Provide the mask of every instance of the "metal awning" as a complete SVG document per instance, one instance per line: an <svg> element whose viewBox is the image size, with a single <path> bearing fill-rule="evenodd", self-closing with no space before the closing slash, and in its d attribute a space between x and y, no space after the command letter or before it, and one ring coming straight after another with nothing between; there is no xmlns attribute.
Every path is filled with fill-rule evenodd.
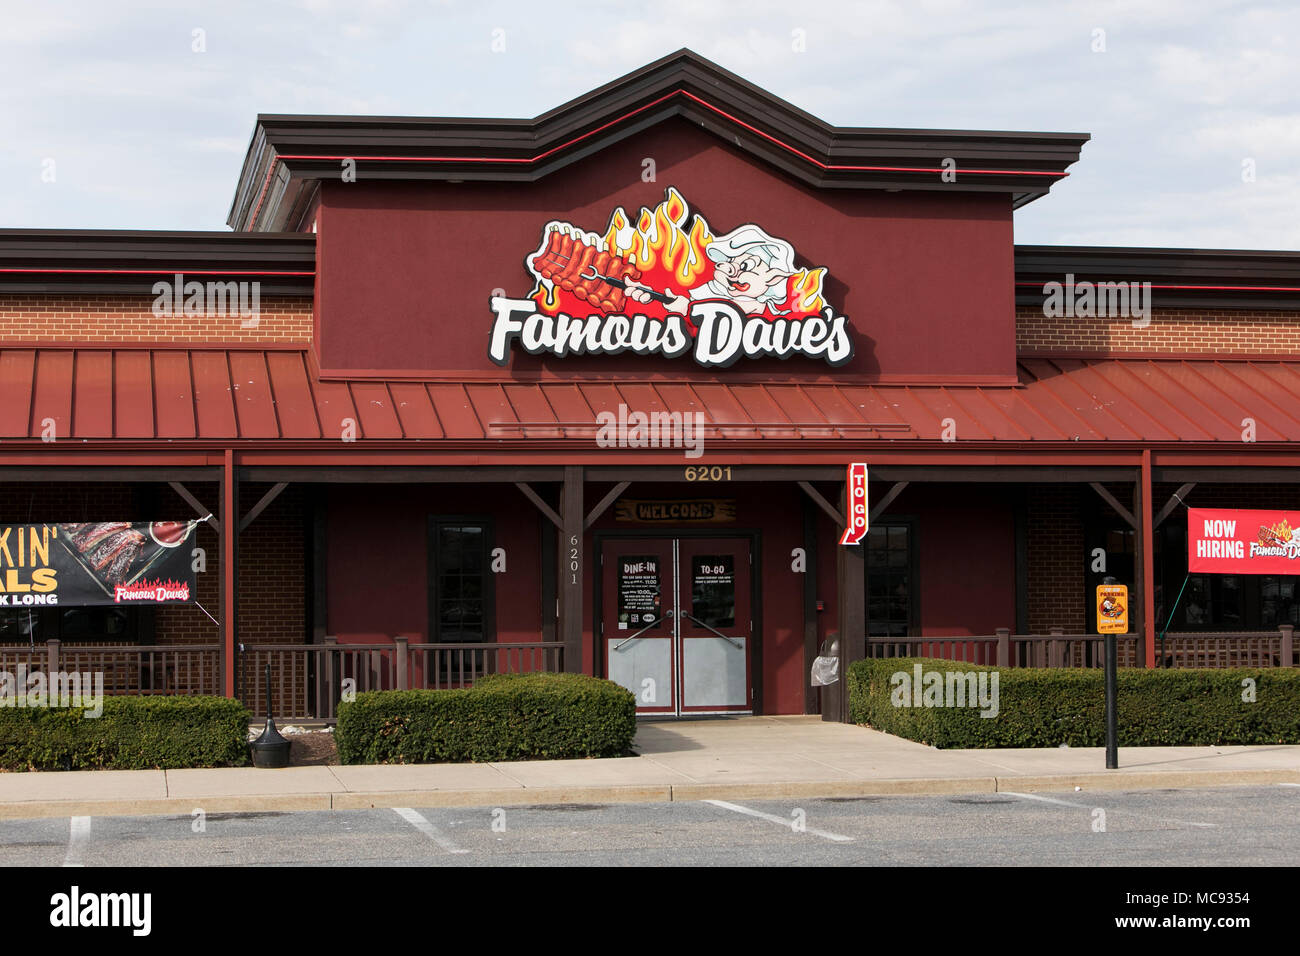
<svg viewBox="0 0 1300 956"><path fill-rule="evenodd" d="M1257 442L1300 442L1300 362L1197 359L1082 359L1022 357L1018 365L1020 386L922 385L726 381L725 377L696 381L321 381L305 350L287 349L0 348L0 440L39 440L52 429L57 439L159 441L338 440L351 427L356 440L594 439L600 412L617 413L620 404L639 412L704 413L705 436L713 440L804 439L899 442L941 439L949 418L958 441L1027 442L1241 442L1245 419L1252 420Z"/></svg>

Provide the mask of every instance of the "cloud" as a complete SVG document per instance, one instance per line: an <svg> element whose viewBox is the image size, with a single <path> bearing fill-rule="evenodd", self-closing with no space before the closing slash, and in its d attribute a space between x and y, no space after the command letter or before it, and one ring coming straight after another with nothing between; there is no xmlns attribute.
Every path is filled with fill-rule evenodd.
<svg viewBox="0 0 1300 956"><path fill-rule="evenodd" d="M531 117L684 46L836 125L1089 131L1095 135L1071 177L1016 215L1018 241L1300 247L1292 220L1300 188L1300 118L1295 91L1300 85L1300 8L1284 0L1243 5L1229 0L1107 0L1051 5L1029 0L972 3L965 0L752 0L742 7L691 0L659 0L653 7L598 3L552 6L527 2L297 0L282 5L244 0L192 7L161 0L116 3L69 0L59 4L11 5L0 45L0 226L222 228L244 152L258 112ZM35 188L42 156L59 160L60 182L54 189ZM1240 162L1256 159L1258 182L1240 183ZM206 53L192 52L192 30L205 29ZM492 52L493 30L504 30L505 49ZM1105 30L1105 52L1094 52L1097 29Z"/></svg>

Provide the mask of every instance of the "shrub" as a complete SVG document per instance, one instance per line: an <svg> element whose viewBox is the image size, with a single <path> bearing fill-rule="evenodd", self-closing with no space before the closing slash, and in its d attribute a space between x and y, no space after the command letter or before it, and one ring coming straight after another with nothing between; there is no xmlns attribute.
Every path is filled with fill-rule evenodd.
<svg viewBox="0 0 1300 956"><path fill-rule="evenodd" d="M953 661L917 658L863 659L847 668L851 720L891 734L945 748L1103 746L1105 742L1104 673L1099 669L1043 669L979 666ZM1118 671L1118 741L1121 746L1284 744L1300 743L1300 670L1281 668L1214 670L1153 670L1125 668ZM923 671L998 674L998 711L996 717L982 717L978 707L893 706L894 674L900 671L912 676L918 663ZM1243 679L1254 680L1255 702L1243 701Z"/></svg>
<svg viewBox="0 0 1300 956"><path fill-rule="evenodd" d="M220 696L105 696L100 717L85 717L85 708L0 707L0 767L10 770L49 769L162 769L245 765L250 761L247 739L249 713L241 702Z"/></svg>
<svg viewBox="0 0 1300 956"><path fill-rule="evenodd" d="M610 681L574 674L537 673L492 675L480 678L470 690L371 691L358 694L353 701L341 703L335 737L341 764L380 763L474 762L619 756L627 754L636 731L635 699L629 691Z"/></svg>

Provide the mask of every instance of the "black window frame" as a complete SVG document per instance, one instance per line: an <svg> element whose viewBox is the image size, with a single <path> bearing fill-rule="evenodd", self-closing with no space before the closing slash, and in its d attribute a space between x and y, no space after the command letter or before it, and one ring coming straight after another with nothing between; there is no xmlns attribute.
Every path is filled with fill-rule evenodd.
<svg viewBox="0 0 1300 956"><path fill-rule="evenodd" d="M491 571L492 553L496 546L494 523L490 517L482 515L430 514L427 521L427 572L426 579L427 601L427 634L429 643L474 643L489 644L498 642L495 609L495 574ZM450 526L479 526L483 527L484 541L481 561L483 614L483 638L479 641L444 641L442 635L442 625L439 612L441 559L438 534L442 528Z"/></svg>
<svg viewBox="0 0 1300 956"><path fill-rule="evenodd" d="M890 515L871 522L863 548L870 548L871 529L902 527L907 531L908 550L907 569L909 584L907 633L905 637L922 637L919 529L919 517L915 515ZM863 579L866 634L868 638L895 637L899 636L872 633L871 598L870 580L872 575L869 549L863 556Z"/></svg>
<svg viewBox="0 0 1300 956"><path fill-rule="evenodd" d="M43 643L54 638L68 644L152 645L155 641L154 632L154 607L146 605L130 605L103 604L99 605L66 605L30 607L0 607L0 618L7 619L12 616L16 620L22 615L31 613L38 633L29 639L17 635L11 640L7 637L0 637L0 645L13 646L24 643ZM84 611L105 613L110 610L124 613L128 632L118 637L106 633L68 634L64 619L67 612ZM15 631L22 631L20 624Z"/></svg>

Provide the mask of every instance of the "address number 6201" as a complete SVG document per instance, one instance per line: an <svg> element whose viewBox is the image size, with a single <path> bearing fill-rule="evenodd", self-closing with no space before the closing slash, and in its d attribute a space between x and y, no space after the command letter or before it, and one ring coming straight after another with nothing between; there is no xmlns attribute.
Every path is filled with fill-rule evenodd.
<svg viewBox="0 0 1300 956"><path fill-rule="evenodd" d="M691 466L685 468L684 473L685 481L732 481L732 466Z"/></svg>

